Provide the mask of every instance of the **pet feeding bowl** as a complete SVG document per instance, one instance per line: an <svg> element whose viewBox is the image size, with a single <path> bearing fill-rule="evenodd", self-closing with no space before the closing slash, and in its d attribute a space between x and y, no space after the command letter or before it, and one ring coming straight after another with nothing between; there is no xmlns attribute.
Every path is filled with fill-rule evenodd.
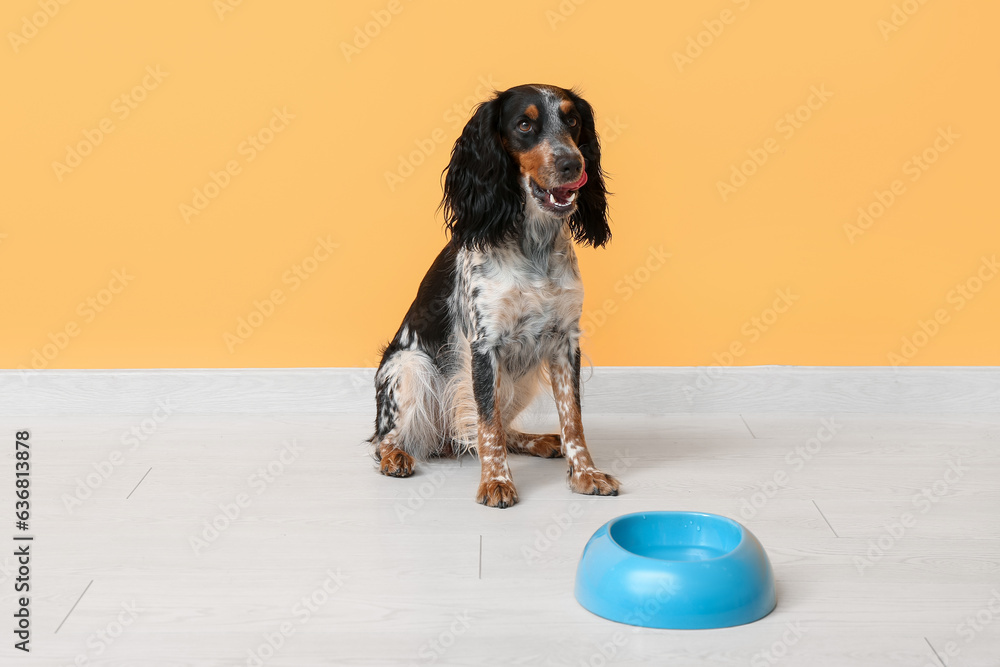
<svg viewBox="0 0 1000 667"><path fill-rule="evenodd" d="M636 626L669 629L703 629L735 626L757 621L775 608L774 578L769 560L761 544L751 532L736 521L714 514L672 511L657 511L627 514L613 519L598 529L585 546L576 574L575 595L582 607L601 617Z"/></svg>

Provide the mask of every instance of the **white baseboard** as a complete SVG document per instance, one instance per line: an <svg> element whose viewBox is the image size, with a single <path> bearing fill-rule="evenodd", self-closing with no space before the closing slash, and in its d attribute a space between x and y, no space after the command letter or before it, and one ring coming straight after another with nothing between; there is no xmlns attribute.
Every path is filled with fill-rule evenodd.
<svg viewBox="0 0 1000 667"><path fill-rule="evenodd" d="M995 413L1000 411L1000 367L811 367L765 366L757 367L600 367L584 370L584 406L587 411L610 414L851 412L942 413ZM189 414L280 412L291 413L374 414L373 368L323 368L319 369L237 369L65 370L32 371L0 370L0 410L4 416L147 414L159 400L169 400L179 411ZM544 396L531 411L549 412L552 401Z"/></svg>

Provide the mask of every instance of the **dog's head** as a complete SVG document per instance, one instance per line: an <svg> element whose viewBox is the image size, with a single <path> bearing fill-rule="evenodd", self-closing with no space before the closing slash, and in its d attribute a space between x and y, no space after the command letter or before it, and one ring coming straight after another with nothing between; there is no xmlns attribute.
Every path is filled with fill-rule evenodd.
<svg viewBox="0 0 1000 667"><path fill-rule="evenodd" d="M557 225L567 221L576 240L596 247L605 245L612 235L607 220L607 193L600 161L600 151L592 106L573 91L546 85L522 85L498 93L478 107L456 142L446 171L443 206L447 225L455 239L467 247L480 249L500 243L517 234L526 214L548 217Z"/></svg>

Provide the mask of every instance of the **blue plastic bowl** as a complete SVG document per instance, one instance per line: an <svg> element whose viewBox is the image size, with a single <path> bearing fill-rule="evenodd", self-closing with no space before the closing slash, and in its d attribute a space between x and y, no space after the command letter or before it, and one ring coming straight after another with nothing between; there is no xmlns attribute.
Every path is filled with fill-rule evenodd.
<svg viewBox="0 0 1000 667"><path fill-rule="evenodd" d="M717 515L691 512L659 511L628 514L615 518L598 529L585 546L576 574L575 597L583 607L601 617L636 626L669 629L703 629L735 626L757 621L775 608L774 578L769 559L757 538L739 522Z"/></svg>

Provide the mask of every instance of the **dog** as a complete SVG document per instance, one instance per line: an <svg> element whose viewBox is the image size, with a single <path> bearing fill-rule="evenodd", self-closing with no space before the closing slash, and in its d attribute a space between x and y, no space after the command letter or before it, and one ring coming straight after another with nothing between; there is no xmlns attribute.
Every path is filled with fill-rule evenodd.
<svg viewBox="0 0 1000 667"><path fill-rule="evenodd" d="M413 473L415 460L436 456L457 456L474 449L482 465L476 501L490 507L509 508L519 500L507 461L508 451L550 458L564 456L568 464L568 486L576 493L609 496L618 495L619 480L597 469L586 446L581 422L579 322L582 314L583 288L573 242L602 248L610 239L606 188L593 109L576 91L531 83L496 93L478 106L454 146L444 174L443 213L451 237L420 283L416 296L391 342L384 348L375 378L377 411L374 434L369 440L381 474L405 478ZM512 429L513 421L544 385L551 386L560 422L560 434L527 434Z"/></svg>

